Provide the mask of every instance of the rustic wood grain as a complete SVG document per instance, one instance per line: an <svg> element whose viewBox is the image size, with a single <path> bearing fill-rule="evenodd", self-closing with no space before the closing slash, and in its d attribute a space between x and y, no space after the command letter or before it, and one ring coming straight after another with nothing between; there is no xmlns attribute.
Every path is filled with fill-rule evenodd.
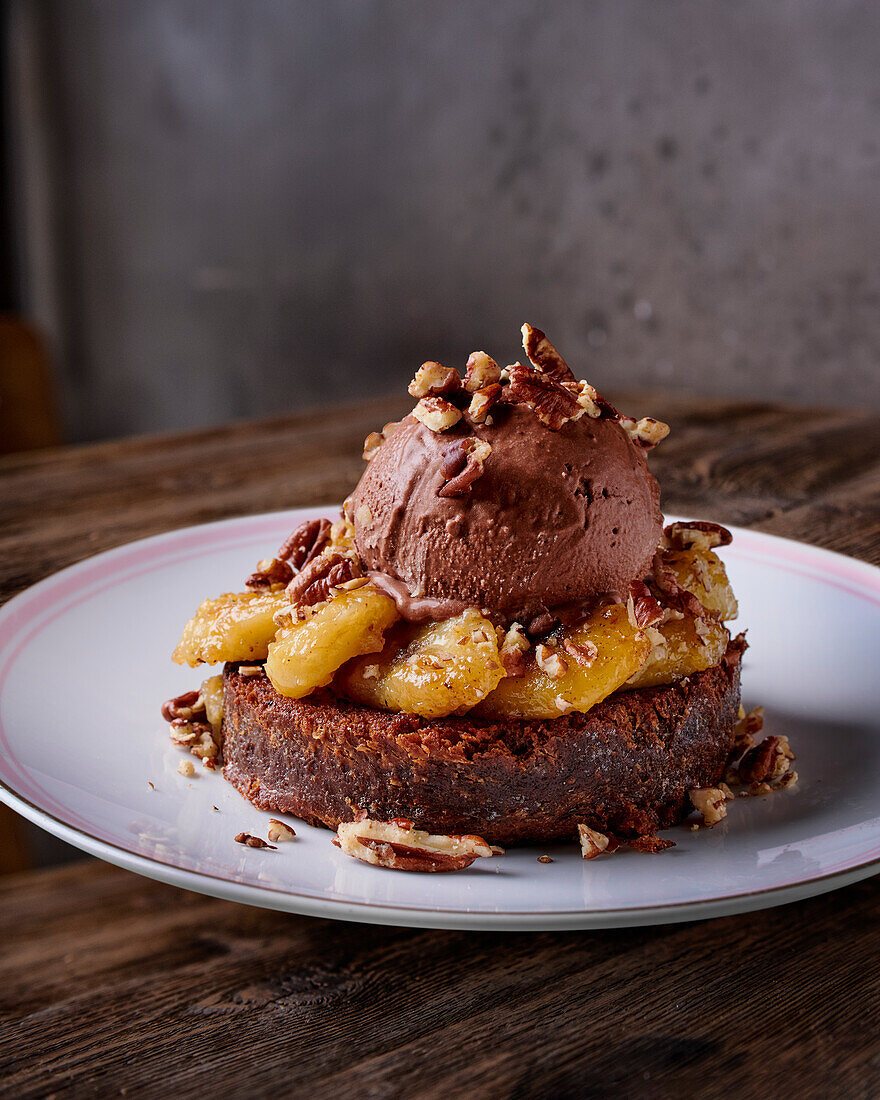
<svg viewBox="0 0 880 1100"><path fill-rule="evenodd" d="M599 932L498 934L379 928L282 915L190 894L91 862L69 869L9 877L0 888L0 1014L0 1070L5 1094L25 1098L46 1096L173 1096L432 1097L799 1096L872 1097L880 1090L876 1037L880 971L872 962L880 946L880 895L871 881L782 909L694 924Z"/></svg>
<svg viewBox="0 0 880 1100"><path fill-rule="evenodd" d="M337 1097L726 1096L874 1096L880 1094L880 1051L876 1021L880 1007L880 889L874 880L782 909L688 925L585 933L483 934L375 928L286 916L199 897L92 863L0 879L0 1090L13 1096L220 1095ZM319 416L310 413L204 432L9 457L0 461L0 599L97 550L196 521L342 499L358 478L363 435L407 408L402 402L377 401ZM620 398L627 410L669 418L674 433L652 457L668 510L731 521L807 540L880 563L880 420L875 414L633 395Z"/></svg>

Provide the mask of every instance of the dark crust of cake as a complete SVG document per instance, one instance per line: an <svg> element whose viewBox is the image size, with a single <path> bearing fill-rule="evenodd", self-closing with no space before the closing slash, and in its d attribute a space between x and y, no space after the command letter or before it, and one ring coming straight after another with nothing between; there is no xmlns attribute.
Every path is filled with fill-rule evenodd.
<svg viewBox="0 0 880 1100"><path fill-rule="evenodd" d="M740 667L744 641L736 639L720 664L670 686L617 692L584 714L573 713L553 720L494 720L455 716L432 720L360 706L322 692L298 701L279 696L264 674L241 676L234 664L224 668L223 775L260 809L291 813L311 824L334 828L363 811L374 819L410 818L416 827L443 834L472 833L499 844L572 838L579 822L617 837L652 834L681 820L689 811L688 790L716 785L724 771L740 700Z"/></svg>

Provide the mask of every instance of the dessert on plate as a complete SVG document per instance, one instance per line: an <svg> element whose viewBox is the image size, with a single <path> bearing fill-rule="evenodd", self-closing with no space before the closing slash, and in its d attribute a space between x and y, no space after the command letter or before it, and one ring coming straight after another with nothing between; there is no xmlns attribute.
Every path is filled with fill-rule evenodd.
<svg viewBox="0 0 880 1100"><path fill-rule="evenodd" d="M245 582L244 590L204 601L184 630L173 660L190 665L226 663L201 689L164 704L173 739L214 767L222 757L224 775L254 805L335 829L342 849L368 862L412 870L452 870L492 853L502 844L578 838L587 857L623 844L651 852L670 845L656 833L698 811L706 825L721 819L733 780L769 788L791 778L791 752L784 737L753 743L761 716L741 714L739 676L745 640L729 633L738 606L717 551L731 540L725 528L705 522L662 524L658 488L646 456L669 432L659 420L625 416L573 372L540 330L523 325L524 362L503 369L484 352L472 353L463 372L431 361L421 365L410 385L413 412L365 440L367 468L336 523L321 517L304 522Z"/></svg>

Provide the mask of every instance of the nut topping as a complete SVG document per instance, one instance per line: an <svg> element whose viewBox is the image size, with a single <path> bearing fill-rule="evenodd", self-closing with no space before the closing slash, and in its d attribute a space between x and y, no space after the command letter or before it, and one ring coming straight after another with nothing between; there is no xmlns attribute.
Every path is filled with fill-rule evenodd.
<svg viewBox="0 0 880 1100"><path fill-rule="evenodd" d="M779 778L790 769L790 763L795 757L790 747L787 737L771 735L746 752L737 769L740 782L750 784L761 783Z"/></svg>
<svg viewBox="0 0 880 1100"><path fill-rule="evenodd" d="M456 424L462 417L462 413L455 405L440 397L422 397L411 414L432 431L439 433L447 430Z"/></svg>
<svg viewBox="0 0 880 1100"><path fill-rule="evenodd" d="M492 383L474 392L467 413L468 419L475 424L481 424L485 423L490 412L498 401L502 393L502 386L498 383Z"/></svg>
<svg viewBox="0 0 880 1100"><path fill-rule="evenodd" d="M713 827L727 816L727 803L730 798L729 788L711 787L709 788L693 789L688 792L689 799L696 810L702 815L703 823L706 827Z"/></svg>
<svg viewBox="0 0 880 1100"><path fill-rule="evenodd" d="M562 644L563 650L581 666L588 668L592 666L598 656L599 651L597 646L592 642L588 640L580 643L575 643L569 639L565 639Z"/></svg>
<svg viewBox="0 0 880 1100"><path fill-rule="evenodd" d="M482 351L474 351L468 358L464 383L464 387L467 392L474 394L501 381L501 371L496 361Z"/></svg>
<svg viewBox="0 0 880 1100"><path fill-rule="evenodd" d="M287 587L287 593L292 605L298 609L314 606L327 600L331 594L331 589L340 587L361 574L360 564L353 555L335 551L326 550L302 569Z"/></svg>
<svg viewBox="0 0 880 1100"><path fill-rule="evenodd" d="M480 837L472 835L434 835L413 827L413 823L404 819L382 822L360 815L355 821L342 823L338 826L336 843L347 854L364 862L396 870L430 872L444 872L465 869L478 857L491 857L494 853L492 847Z"/></svg>
<svg viewBox="0 0 880 1100"><path fill-rule="evenodd" d="M185 777L191 777L195 775L195 768L192 762L186 759L182 759L178 765L178 773Z"/></svg>
<svg viewBox="0 0 880 1100"><path fill-rule="evenodd" d="M300 571L321 552L330 540L331 524L329 520L323 518L306 521L296 528L280 547L276 555L278 559L289 563L294 572Z"/></svg>
<svg viewBox="0 0 880 1100"><path fill-rule="evenodd" d="M484 464L491 451L491 444L475 437L466 437L451 444L445 448L442 455L441 472L446 482L438 491L438 495L445 498L462 496L470 492L473 484L484 472Z"/></svg>
<svg viewBox="0 0 880 1100"><path fill-rule="evenodd" d="M161 713L164 720L170 723L182 719L186 721L200 715L203 716L205 711L205 703L200 691L193 690L168 700L162 704Z"/></svg>
<svg viewBox="0 0 880 1100"><path fill-rule="evenodd" d="M572 392L559 383L550 375L515 363L509 368L510 380L507 392L510 397L532 409L538 417L550 430L557 431L567 422L580 419L585 413Z"/></svg>
<svg viewBox="0 0 880 1100"><path fill-rule="evenodd" d="M535 652L536 661L540 669L551 679L557 679L563 676L568 670L568 664L555 648L554 649L540 642L536 647Z"/></svg>
<svg viewBox="0 0 880 1100"><path fill-rule="evenodd" d="M668 425L651 417L644 417L636 421L630 417L620 416L620 424L635 444L645 449L651 449L668 436L670 429Z"/></svg>
<svg viewBox="0 0 880 1100"><path fill-rule="evenodd" d="M636 581L631 584L627 605L628 616L632 624L641 630L652 626L664 619L664 611L660 604L651 593L647 585L640 581Z"/></svg>
<svg viewBox="0 0 880 1100"><path fill-rule="evenodd" d="M291 565L286 561L276 558L260 560L257 566L257 571L247 578L245 582L245 587L252 589L268 588L274 585L286 585L293 577L294 571Z"/></svg>
<svg viewBox="0 0 880 1100"><path fill-rule="evenodd" d="M432 397L442 397L456 392L461 388L462 382L461 377L457 369L444 367L439 363L431 361L424 363L418 370L408 389L410 395L417 398Z"/></svg>
<svg viewBox="0 0 880 1100"><path fill-rule="evenodd" d="M261 838L245 832L241 832L234 837L235 842L252 848L277 850L274 845L268 843Z"/></svg>
<svg viewBox="0 0 880 1100"><path fill-rule="evenodd" d="M285 823L277 819L271 818L269 821L268 837L269 841L278 842L285 842L293 840L296 835L293 829Z"/></svg>
<svg viewBox="0 0 880 1100"><path fill-rule="evenodd" d="M582 855L585 860L596 858L607 850L612 853L618 845L609 837L591 828L585 824L579 823L577 826Z"/></svg>
<svg viewBox="0 0 880 1100"><path fill-rule="evenodd" d="M664 536L667 548L681 550L694 549L700 552L704 552L732 543L732 533L722 526L711 522L693 521L687 523L677 522L664 527Z"/></svg>
<svg viewBox="0 0 880 1100"><path fill-rule="evenodd" d="M530 642L521 624L513 622L504 636L499 652L500 659L507 677L516 678L524 676L527 670L525 655L530 647Z"/></svg>
<svg viewBox="0 0 880 1100"><path fill-rule="evenodd" d="M552 378L559 383L570 382L576 382L575 376L553 344L548 340L544 332L527 323L522 325L523 347L527 357L537 370Z"/></svg>

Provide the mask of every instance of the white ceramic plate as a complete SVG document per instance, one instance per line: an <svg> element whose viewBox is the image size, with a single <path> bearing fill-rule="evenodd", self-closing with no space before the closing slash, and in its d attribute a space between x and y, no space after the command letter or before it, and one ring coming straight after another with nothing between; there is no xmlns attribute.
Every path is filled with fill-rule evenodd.
<svg viewBox="0 0 880 1100"><path fill-rule="evenodd" d="M265 836L269 815L253 808L219 775L200 768L191 780L176 773L183 754L171 745L159 712L160 701L199 684L200 673L176 667L168 659L184 621L204 596L233 589L312 510L270 514L189 528L121 547L62 571L21 594L0 610L0 799L45 829L84 850L128 869L189 889L259 906L341 919L415 926L508 929L580 928L668 922L740 912L804 898L872 874L880 867L880 570L836 554L741 529L724 555L750 641L744 669L744 703L766 707L766 730L791 737L800 784L773 796L736 800L726 821L711 831L669 830L678 847L656 856L622 850L610 858L585 863L574 844L515 850L452 875L401 874L360 864L330 845L330 833L293 820L298 839L271 852L241 847L232 838L241 830ZM536 862L544 851L554 857L550 865Z"/></svg>

